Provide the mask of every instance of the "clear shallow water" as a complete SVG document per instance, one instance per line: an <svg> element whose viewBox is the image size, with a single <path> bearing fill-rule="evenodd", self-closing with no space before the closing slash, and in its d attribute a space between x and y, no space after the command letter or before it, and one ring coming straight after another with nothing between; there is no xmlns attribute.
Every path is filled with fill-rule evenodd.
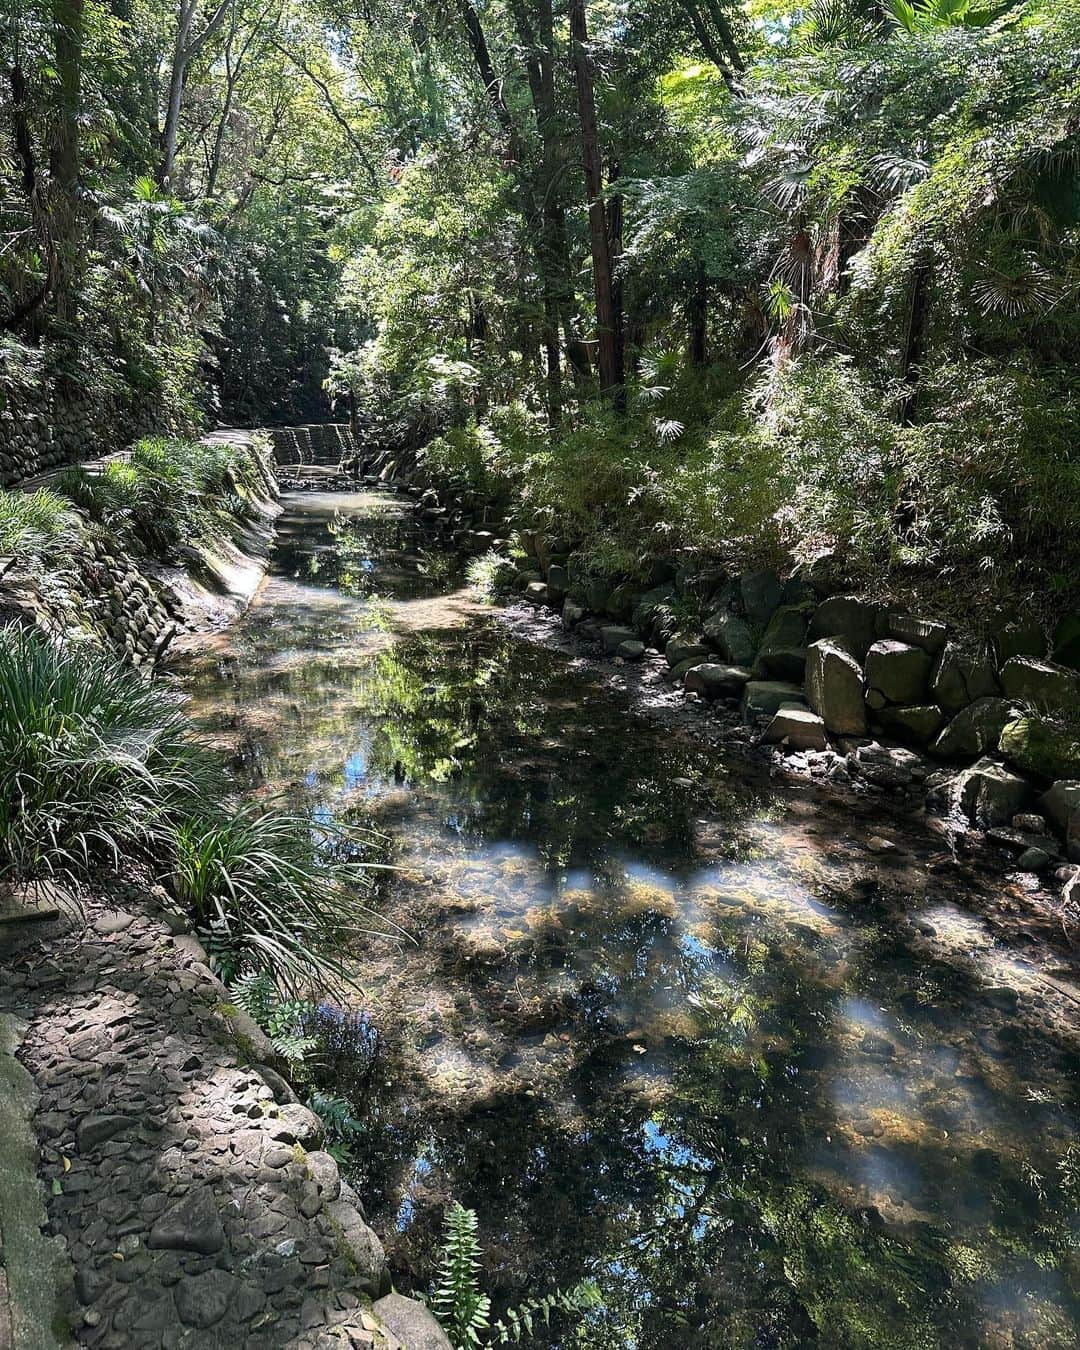
<svg viewBox="0 0 1080 1350"><path fill-rule="evenodd" d="M392 496L308 494L288 498L276 568L246 620L197 661L188 676L195 710L256 794L286 793L323 817L377 819L392 837L397 867L382 906L416 941L408 946L375 939L356 957L378 1053L357 1058L347 1043L331 1064L338 1084L361 1099L366 1141L359 1184L402 1289L429 1280L442 1206L453 1197L479 1213L487 1282L499 1306L596 1276L605 1304L582 1323L538 1334L534 1345L569 1347L1072 1347L1080 1337L1080 1180L1077 985L1052 948L1055 932L996 869L953 860L937 835L884 804L842 804L777 786L638 717L591 670L516 637L467 596L455 563L424 545Z"/></svg>

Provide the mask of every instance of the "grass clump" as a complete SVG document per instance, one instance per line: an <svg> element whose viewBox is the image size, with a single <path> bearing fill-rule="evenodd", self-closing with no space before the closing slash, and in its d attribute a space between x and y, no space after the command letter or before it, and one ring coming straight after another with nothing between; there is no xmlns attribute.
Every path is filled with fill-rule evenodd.
<svg viewBox="0 0 1080 1350"><path fill-rule="evenodd" d="M280 985L301 990L316 970L322 978L348 980L347 937L356 934L359 906L357 893L358 865L335 857L336 838L317 837L309 819L247 803L228 814L220 809L195 815L179 824L172 837L174 857L171 880L174 891L209 937L225 973L271 972Z"/></svg>
<svg viewBox="0 0 1080 1350"><path fill-rule="evenodd" d="M69 501L47 489L40 488L31 493L0 489L0 556L10 556L20 560L37 559L43 554L56 549L72 536L75 528L75 521Z"/></svg>
<svg viewBox="0 0 1080 1350"><path fill-rule="evenodd" d="M207 757L191 736L178 696L145 680L99 652L78 646L57 647L39 633L11 625L0 629L0 878L28 879L53 874L82 875L100 863L116 866L124 856L144 855L158 839L170 832L207 786Z"/></svg>
<svg viewBox="0 0 1080 1350"><path fill-rule="evenodd" d="M49 877L80 881L136 864L162 874L205 935L219 965L230 978L260 971L293 991L348 978L347 946L357 933L369 871L332 831L285 812L235 805L214 760L194 735L179 693L145 679L99 651L80 646L58 646L37 631L11 625L0 628L0 882L24 882Z"/></svg>

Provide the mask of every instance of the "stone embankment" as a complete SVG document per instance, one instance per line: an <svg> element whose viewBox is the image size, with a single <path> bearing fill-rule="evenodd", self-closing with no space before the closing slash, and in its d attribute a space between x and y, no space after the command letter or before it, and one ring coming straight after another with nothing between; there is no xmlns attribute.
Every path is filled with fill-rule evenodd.
<svg viewBox="0 0 1080 1350"><path fill-rule="evenodd" d="M0 623L13 619L40 627L59 639L90 641L114 652L129 664L150 669L158 665L179 636L226 625L246 607L264 574L278 512L278 485L264 441L255 433L225 430L207 437L244 448L257 472L259 490L253 493L237 480L230 489L246 500L247 520L234 534L195 539L183 545L178 559L162 560L146 550L136 551L103 529L76 531L44 568L18 558L0 559ZM23 483L24 490L49 483L48 476ZM108 461L92 461L82 466L91 472Z"/></svg>
<svg viewBox="0 0 1080 1350"><path fill-rule="evenodd" d="M436 481L408 454L381 453L356 464L361 477L408 491L421 519L466 553L506 555L504 579L534 605L555 610L565 626L623 664L660 654L670 682L781 757L788 767L826 781L920 798L959 824L984 830L1025 870L1056 878L1070 904L1080 903L1080 615L1067 615L1050 634L1021 614L1001 614L985 634L954 632L947 625L854 595L831 594L813 575L783 579L772 571L731 572L699 562L681 568L657 559L647 583L608 584L579 568L572 541L517 529L477 494L455 491ZM510 565L507 546L513 533L530 559L523 569Z"/></svg>
<svg viewBox="0 0 1080 1350"><path fill-rule="evenodd" d="M31 1172L13 1135L0 1141L0 1173L5 1177L0 1276L0 1345L24 1350L72 1344L121 1348L225 1347L252 1350L364 1347L448 1350L449 1343L422 1306L391 1294L382 1245L364 1220L362 1205L323 1146L322 1123L296 1097L275 1066L274 1052L260 1031L234 1009L195 937L185 934L164 893L141 894L132 888L105 902L85 899L81 910L61 903L51 920L47 899L35 922L0 926L0 1029L19 1028L19 1058L34 1077L40 1184ZM15 1218L42 1207L46 1243L14 1243Z"/></svg>

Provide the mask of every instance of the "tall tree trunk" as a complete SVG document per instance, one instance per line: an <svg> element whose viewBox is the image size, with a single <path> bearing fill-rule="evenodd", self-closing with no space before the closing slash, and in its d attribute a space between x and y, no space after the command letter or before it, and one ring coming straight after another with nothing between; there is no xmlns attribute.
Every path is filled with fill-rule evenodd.
<svg viewBox="0 0 1080 1350"><path fill-rule="evenodd" d="M180 0L170 73L164 123L161 134L161 151L157 174L159 186L166 187L170 185L175 165L184 92L191 63L222 24L228 11L235 0L220 0L201 31L193 33L195 20L198 10L198 0Z"/></svg>
<svg viewBox="0 0 1080 1350"><path fill-rule="evenodd" d="M588 35L584 0L569 0L572 64L576 83L583 161L587 193L597 326L598 366L601 392L617 406L622 398L622 373L619 362L617 325L613 300L611 259L604 201L601 159L599 150L592 65L587 51Z"/></svg>
<svg viewBox="0 0 1080 1350"><path fill-rule="evenodd" d="M53 288L56 316L62 322L70 322L75 315L80 257L78 188L79 162L78 118L80 113L84 8L84 0L52 0L55 57L58 78L59 104L50 146L50 170L52 182L52 236L56 262Z"/></svg>

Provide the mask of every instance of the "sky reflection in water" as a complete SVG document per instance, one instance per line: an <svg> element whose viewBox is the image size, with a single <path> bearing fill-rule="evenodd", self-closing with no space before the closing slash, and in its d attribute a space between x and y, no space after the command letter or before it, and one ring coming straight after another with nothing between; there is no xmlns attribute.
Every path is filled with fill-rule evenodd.
<svg viewBox="0 0 1080 1350"><path fill-rule="evenodd" d="M1061 999L1027 952L1004 949L985 915L1004 883L943 859L933 838L864 803L856 812L774 789L632 716L584 672L513 637L462 595L460 571L417 539L392 498L324 496L292 501L275 574L244 624L189 678L197 713L235 752L244 779L261 794L285 789L315 812L345 817L360 804L392 833L400 869L385 904L420 945L375 944L357 960L384 1048L367 1082L363 1192L392 1257L399 1287L429 1279L440 1208L449 1196L477 1209L487 1249L487 1278L499 1304L598 1275L605 1307L577 1328L562 1326L534 1344L569 1347L1073 1347L1080 1329L1075 1005ZM890 853L865 846L872 835L897 843Z"/></svg>

